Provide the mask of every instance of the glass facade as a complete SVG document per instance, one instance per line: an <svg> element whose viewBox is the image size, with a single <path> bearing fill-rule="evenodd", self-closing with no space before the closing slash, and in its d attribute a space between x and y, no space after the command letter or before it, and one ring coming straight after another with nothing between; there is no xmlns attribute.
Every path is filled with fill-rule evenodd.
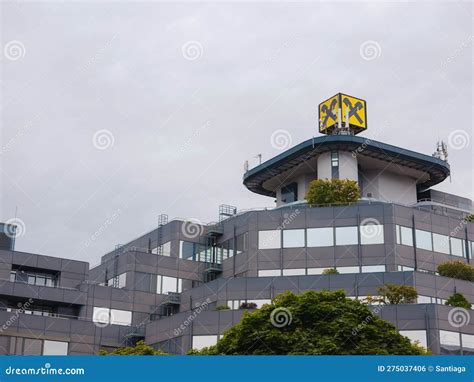
<svg viewBox="0 0 474 382"><path fill-rule="evenodd" d="M357 245L358 243L358 227L356 226L350 226L346 227L336 227L335 229L336 245Z"/></svg>
<svg viewBox="0 0 474 382"><path fill-rule="evenodd" d="M361 245L384 244L384 226L382 225L370 224L360 226L360 231Z"/></svg>
<svg viewBox="0 0 474 382"><path fill-rule="evenodd" d="M416 240L416 244L417 248L426 250L428 251L432 251L433 249L432 241L431 232L416 229L415 232Z"/></svg>
<svg viewBox="0 0 474 382"><path fill-rule="evenodd" d="M283 230L283 248L300 248L305 247L305 230L303 229L291 229L289 230Z"/></svg>
<svg viewBox="0 0 474 382"><path fill-rule="evenodd" d="M182 289L182 279L177 278L173 277L158 275L157 278L157 286L156 293L161 294L166 294L170 292L175 293L181 293Z"/></svg>
<svg viewBox="0 0 474 382"><path fill-rule="evenodd" d="M277 276L281 276L281 269L274 269L272 270L259 270L258 272L258 276L261 277L268 277Z"/></svg>
<svg viewBox="0 0 474 382"><path fill-rule="evenodd" d="M286 203L290 203L294 202L298 200L298 184L296 183L292 183L290 184L285 186L281 188L281 198L282 202Z"/></svg>
<svg viewBox="0 0 474 382"><path fill-rule="evenodd" d="M281 248L281 230L267 230L263 231L259 231L258 234L258 248L261 249L277 249Z"/></svg>
<svg viewBox="0 0 474 382"><path fill-rule="evenodd" d="M56 341L45 340L43 346L43 355L67 355L68 353L68 342Z"/></svg>
<svg viewBox="0 0 474 382"><path fill-rule="evenodd" d="M307 247L329 247L334 246L334 227L325 227L323 228L307 228Z"/></svg>

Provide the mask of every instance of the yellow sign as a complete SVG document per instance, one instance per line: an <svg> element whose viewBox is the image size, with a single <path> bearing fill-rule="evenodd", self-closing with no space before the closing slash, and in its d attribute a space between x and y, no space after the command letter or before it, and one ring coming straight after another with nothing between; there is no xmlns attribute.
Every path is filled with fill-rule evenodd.
<svg viewBox="0 0 474 382"><path fill-rule="evenodd" d="M337 126L338 120L338 114L340 94L336 94L336 95L323 102L319 106L319 131L324 134L330 128Z"/></svg>
<svg viewBox="0 0 474 382"><path fill-rule="evenodd" d="M367 123L366 102L361 99L340 93L339 93L318 105L319 106L319 132L326 134L338 134L339 127L346 132L348 128L353 135L359 133L367 128ZM346 119L348 119L348 124L346 124Z"/></svg>
<svg viewBox="0 0 474 382"><path fill-rule="evenodd" d="M341 98L342 116L342 123L344 127L347 117L349 120L349 126L354 127L365 130L367 128L366 107L366 103L364 100L344 94L340 94Z"/></svg>

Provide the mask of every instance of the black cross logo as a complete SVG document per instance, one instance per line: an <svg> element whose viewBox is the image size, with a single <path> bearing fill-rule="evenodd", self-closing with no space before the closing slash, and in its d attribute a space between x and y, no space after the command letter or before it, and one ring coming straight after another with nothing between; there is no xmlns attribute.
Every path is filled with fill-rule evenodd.
<svg viewBox="0 0 474 382"><path fill-rule="evenodd" d="M335 123L337 119L337 118L335 114L332 111L337 104L337 99L333 99L331 102L329 109L327 105L323 105L321 109L324 114L325 112L325 116L324 119L322 123L322 127L325 127L329 118L331 118Z"/></svg>
<svg viewBox="0 0 474 382"><path fill-rule="evenodd" d="M355 116L357 120L358 120L360 124L363 124L363 120L361 118L358 114L358 111L363 109L363 104L359 101L356 102L354 106L353 106L351 102L348 98L344 98L343 102L349 109L349 114L348 118L350 119L351 116Z"/></svg>

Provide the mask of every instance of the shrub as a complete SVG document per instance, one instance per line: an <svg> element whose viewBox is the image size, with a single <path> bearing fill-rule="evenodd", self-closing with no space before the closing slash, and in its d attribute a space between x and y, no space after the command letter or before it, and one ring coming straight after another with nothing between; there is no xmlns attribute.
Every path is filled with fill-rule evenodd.
<svg viewBox="0 0 474 382"><path fill-rule="evenodd" d="M249 302L245 302L240 305L240 309L257 309L257 304L252 302L248 303Z"/></svg>
<svg viewBox="0 0 474 382"><path fill-rule="evenodd" d="M377 290L380 296L379 301L386 304L410 304L416 302L418 295L416 289L412 286L391 284L387 284L382 287L378 288Z"/></svg>
<svg viewBox="0 0 474 382"><path fill-rule="evenodd" d="M332 180L324 179L325 180L319 179L311 182L309 186L309 190L306 194L305 198L310 205L333 204L343 205L355 202L360 198L360 191L357 182L353 180L343 179L330 179Z"/></svg>
<svg viewBox="0 0 474 382"><path fill-rule="evenodd" d="M411 344L409 339L401 335L393 324L378 317L365 305L346 297L344 291L306 291L298 295L288 292L275 297L270 304L266 304L257 310L244 313L240 322L225 332L223 337L213 346L197 351L195 350L187 354L218 355L365 355L373 354L384 355L413 355L426 354L426 350L417 345Z"/></svg>
<svg viewBox="0 0 474 382"><path fill-rule="evenodd" d="M217 305L216 308L216 310L230 310L230 307L227 305Z"/></svg>
<svg viewBox="0 0 474 382"><path fill-rule="evenodd" d="M474 267L469 264L465 263L461 261L452 261L443 263L438 266L438 273L442 276L464 280L470 281L474 281Z"/></svg>
<svg viewBox="0 0 474 382"><path fill-rule="evenodd" d="M335 268L330 268L323 270L322 274L327 275L335 274L339 274L339 271Z"/></svg>
<svg viewBox="0 0 474 382"><path fill-rule="evenodd" d="M467 300L463 294L459 293L455 293L450 297L449 297L445 304L446 305L454 307L458 307L466 309L471 309L471 303Z"/></svg>
<svg viewBox="0 0 474 382"><path fill-rule="evenodd" d="M166 355L168 354L148 346L143 340L139 340L135 346L118 348L111 352L110 353L104 350L99 351L98 355Z"/></svg>

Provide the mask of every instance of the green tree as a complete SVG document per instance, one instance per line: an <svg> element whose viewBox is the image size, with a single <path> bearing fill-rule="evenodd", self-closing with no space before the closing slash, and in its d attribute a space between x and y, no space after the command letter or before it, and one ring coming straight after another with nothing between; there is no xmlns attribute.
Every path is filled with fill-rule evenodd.
<svg viewBox="0 0 474 382"><path fill-rule="evenodd" d="M335 268L329 268L324 270L323 270L322 274L324 275L339 274L339 271Z"/></svg>
<svg viewBox="0 0 474 382"><path fill-rule="evenodd" d="M223 337L216 345L199 351L193 350L188 354L215 355L284 355L288 354L331 355L379 354L418 355L427 352L419 346L411 344L409 339L399 334L394 325L374 315L368 306L358 301L346 298L344 291L307 291L297 295L287 292L276 297L272 302L253 312L245 312L240 322L225 332Z"/></svg>
<svg viewBox="0 0 474 382"><path fill-rule="evenodd" d="M470 214L466 216L465 219L468 222L474 222L474 214Z"/></svg>
<svg viewBox="0 0 474 382"><path fill-rule="evenodd" d="M449 297L445 304L446 305L454 307L460 307L466 309L471 309L471 303L467 300L463 294L459 293L454 293L453 295Z"/></svg>
<svg viewBox="0 0 474 382"><path fill-rule="evenodd" d="M310 205L333 204L343 205L356 202L360 197L360 192L359 187L356 181L345 179L318 179L311 182L307 193L306 194L305 198Z"/></svg>
<svg viewBox="0 0 474 382"><path fill-rule="evenodd" d="M461 261L452 261L443 263L438 266L438 273L442 276L464 280L470 281L474 281L474 267L469 264L465 263Z"/></svg>
<svg viewBox="0 0 474 382"><path fill-rule="evenodd" d="M379 301L385 304L410 304L416 302L418 295L417 291L413 286L392 284L385 284L383 287L377 288L377 290L380 296Z"/></svg>
<svg viewBox="0 0 474 382"><path fill-rule="evenodd" d="M149 355L153 356L160 355L166 355L168 354L156 349L149 346L142 340L137 342L135 346L131 347L124 347L118 348L111 352L108 352L104 350L99 351L98 355Z"/></svg>

